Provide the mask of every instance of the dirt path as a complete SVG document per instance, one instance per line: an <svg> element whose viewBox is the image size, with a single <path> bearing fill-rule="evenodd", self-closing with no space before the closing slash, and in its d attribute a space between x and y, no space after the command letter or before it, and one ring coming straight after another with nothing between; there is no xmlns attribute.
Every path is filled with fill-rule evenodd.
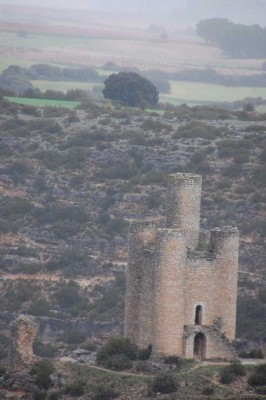
<svg viewBox="0 0 266 400"><path fill-rule="evenodd" d="M96 365L90 364L88 364L88 367L94 369L114 374L114 375L127 376L150 378L154 378L155 374L146 374L130 372L118 371L110 370ZM176 372L175 375L180 376L189 374L195 370L206 366L217 365L225 366L231 364L228 362L214 362L205 361L198 363L189 369L185 371L181 372ZM73 362L73 359L70 357L63 357L62 359L58 359L59 362Z"/></svg>

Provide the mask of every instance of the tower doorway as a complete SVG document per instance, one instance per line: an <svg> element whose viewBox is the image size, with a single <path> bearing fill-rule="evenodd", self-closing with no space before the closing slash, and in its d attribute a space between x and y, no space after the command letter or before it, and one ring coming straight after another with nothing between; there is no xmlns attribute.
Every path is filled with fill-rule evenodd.
<svg viewBox="0 0 266 400"><path fill-rule="evenodd" d="M197 333L194 339L194 357L203 359L206 358L206 337L203 333L199 332L201 333Z"/></svg>
<svg viewBox="0 0 266 400"><path fill-rule="evenodd" d="M201 305L199 305L196 307L195 314L195 325L202 325L202 317L203 309Z"/></svg>

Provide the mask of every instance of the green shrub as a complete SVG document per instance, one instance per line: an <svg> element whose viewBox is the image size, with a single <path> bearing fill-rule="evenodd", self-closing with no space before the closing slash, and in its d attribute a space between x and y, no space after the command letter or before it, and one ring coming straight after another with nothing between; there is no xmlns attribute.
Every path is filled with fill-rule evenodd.
<svg viewBox="0 0 266 400"><path fill-rule="evenodd" d="M20 269L22 273L33 275L41 272L42 266L40 263L23 263L20 265Z"/></svg>
<svg viewBox="0 0 266 400"><path fill-rule="evenodd" d="M131 343L129 339L121 337L113 337L109 339L109 340L99 351L97 357L98 361L99 360L106 355L111 355L124 354L129 357L128 358L132 360L136 359L137 355L137 348L135 344Z"/></svg>
<svg viewBox="0 0 266 400"><path fill-rule="evenodd" d="M67 343L70 344L78 344L82 343L86 340L87 336L85 333L79 331L73 330L66 333L62 336L62 340Z"/></svg>
<svg viewBox="0 0 266 400"><path fill-rule="evenodd" d="M28 128L31 130L40 130L43 132L52 133L50 134L57 133L58 133L62 131L62 127L55 121L52 119L41 119L39 118L35 120L31 120L28 124Z"/></svg>
<svg viewBox="0 0 266 400"><path fill-rule="evenodd" d="M137 358L144 361L149 359L151 355L152 351L152 346L151 344L146 347L148 348L143 349L139 349L138 351Z"/></svg>
<svg viewBox="0 0 266 400"><path fill-rule="evenodd" d="M37 362L33 365L33 366L30 371L30 374L35 375L35 380L37 385L40 389L44 389L46 390L50 387L51 383L50 375L55 371L55 370L52 364L49 360L45 359L42 360Z"/></svg>
<svg viewBox="0 0 266 400"><path fill-rule="evenodd" d="M236 377L240 377L245 375L246 373L245 367L238 361L235 361L230 363L230 365L223 368L220 374L220 382L224 384L228 384L234 381Z"/></svg>
<svg viewBox="0 0 266 400"><path fill-rule="evenodd" d="M232 372L233 373L235 377L244 376L245 376L246 372L244 365L243 365L238 361L233 361L229 367Z"/></svg>
<svg viewBox="0 0 266 400"><path fill-rule="evenodd" d="M180 357L176 355L172 355L165 357L165 361L164 359L165 364L175 364L177 368L178 367L179 367L181 362Z"/></svg>
<svg viewBox="0 0 266 400"><path fill-rule="evenodd" d="M140 182L141 185L145 185L156 184L164 186L166 186L168 178L167 179L168 174L166 172L156 171L152 171L145 174L143 175Z"/></svg>
<svg viewBox="0 0 266 400"><path fill-rule="evenodd" d="M223 384L229 384L234 381L235 378L233 374L230 369L227 368L229 367L225 367L220 373L220 382Z"/></svg>
<svg viewBox="0 0 266 400"><path fill-rule="evenodd" d="M82 348L86 350L94 352L92 351L95 351L97 348L97 344L95 342L91 341L86 341L88 342L83 343Z"/></svg>
<svg viewBox="0 0 266 400"><path fill-rule="evenodd" d="M70 395L74 397L77 397L82 395L85 393L85 389L86 385L84 381L80 380L78 380L66 386L65 391L65 393Z"/></svg>
<svg viewBox="0 0 266 400"><path fill-rule="evenodd" d="M0 365L0 377L4 376L6 373L7 372L5 367Z"/></svg>
<svg viewBox="0 0 266 400"><path fill-rule="evenodd" d="M49 313L49 304L45 298L42 298L38 299L33 302L32 303L28 310L28 312L30 315L37 316L47 316Z"/></svg>
<svg viewBox="0 0 266 400"><path fill-rule="evenodd" d="M54 346L50 344L45 344L38 339L36 339L33 344L33 350L34 354L41 357L50 358L54 358L57 352L57 348Z"/></svg>
<svg viewBox="0 0 266 400"><path fill-rule="evenodd" d="M133 365L132 360L131 360L124 354L116 354L105 358L104 365L106 368L119 371L126 370L132 368Z"/></svg>
<svg viewBox="0 0 266 400"><path fill-rule="evenodd" d="M180 126L177 131L173 136L173 139L186 138L201 138L209 140L214 139L220 136L221 136L222 132L220 129L210 125L197 121L193 121L184 126Z"/></svg>
<svg viewBox="0 0 266 400"><path fill-rule="evenodd" d="M10 198L8 202L2 207L1 211L2 215L8 216L11 220L12 217L17 218L17 216L22 215L24 215L23 216L31 211L33 207L32 207L31 203L26 200L17 198Z"/></svg>
<svg viewBox="0 0 266 400"><path fill-rule="evenodd" d="M73 281L69 281L69 282L60 288L55 295L58 303L61 307L65 308L69 308L75 306L81 302L82 298L79 291L79 287L77 283Z"/></svg>
<svg viewBox="0 0 266 400"><path fill-rule="evenodd" d="M127 233L128 224L127 223L125 220L119 217L110 220L107 225L106 228L107 233L113 235L118 235L118 234L123 236L124 235Z"/></svg>
<svg viewBox="0 0 266 400"><path fill-rule="evenodd" d="M167 372L162 372L155 376L155 377L152 382L152 389L155 393L159 392L160 393L170 393L175 392L178 388L178 384L176 379L174 375Z"/></svg>
<svg viewBox="0 0 266 400"><path fill-rule="evenodd" d="M248 352L241 352L239 353L239 357L244 358L250 358L259 359L263 359L264 357L263 353L261 349L252 349Z"/></svg>
<svg viewBox="0 0 266 400"><path fill-rule="evenodd" d="M33 395L33 400L45 400L47 397L47 392L42 390L38 390L34 392Z"/></svg>
<svg viewBox="0 0 266 400"><path fill-rule="evenodd" d="M117 369L128 369L132 367L132 360L136 359L137 355L137 347L133 344L128 339L120 337L113 337L98 351L97 356L97 363L106 367L106 368Z"/></svg>
<svg viewBox="0 0 266 400"><path fill-rule="evenodd" d="M252 386L261 386L266 385L266 363L264 364L258 365L255 369L255 370L251 375L248 380L248 383Z"/></svg>
<svg viewBox="0 0 266 400"><path fill-rule="evenodd" d="M202 391L202 394L206 396L209 396L214 395L215 391L214 387L210 386L205 387Z"/></svg>
<svg viewBox="0 0 266 400"><path fill-rule="evenodd" d="M131 178L136 175L138 171L134 163L131 163L122 161L122 162L116 164L112 166L107 166L101 169L98 174L99 178L110 179L116 179L127 180Z"/></svg>
<svg viewBox="0 0 266 400"><path fill-rule="evenodd" d="M114 399L118 397L118 393L112 388L113 387L100 385L95 387L94 392L93 400L109 400Z"/></svg>
<svg viewBox="0 0 266 400"><path fill-rule="evenodd" d="M48 396L48 400L59 400L61 398L61 394L59 392L55 391L51 392L50 392Z"/></svg>

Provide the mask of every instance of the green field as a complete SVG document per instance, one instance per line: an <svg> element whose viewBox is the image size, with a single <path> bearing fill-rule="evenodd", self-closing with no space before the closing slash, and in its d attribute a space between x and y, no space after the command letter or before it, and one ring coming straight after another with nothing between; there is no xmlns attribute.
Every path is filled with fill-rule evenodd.
<svg viewBox="0 0 266 400"><path fill-rule="evenodd" d="M53 107L62 107L72 109L79 105L80 103L81 102L73 101L54 100L44 99L25 98L15 97L5 97L8 101L24 105L30 105L40 107L50 106Z"/></svg>
<svg viewBox="0 0 266 400"><path fill-rule="evenodd" d="M98 83L94 82L85 82L65 81L56 81L38 80L34 80L36 81L31 81L34 87L38 88L42 91L49 89L57 90L62 91L65 93L67 90L74 89L91 90L95 86L102 86Z"/></svg>
<svg viewBox="0 0 266 400"><path fill-rule="evenodd" d="M266 88L242 87L233 87L204 83L176 81L171 81L171 93L161 96L161 101L176 102L198 103L215 102L230 102L243 99L247 97L261 97L266 99Z"/></svg>

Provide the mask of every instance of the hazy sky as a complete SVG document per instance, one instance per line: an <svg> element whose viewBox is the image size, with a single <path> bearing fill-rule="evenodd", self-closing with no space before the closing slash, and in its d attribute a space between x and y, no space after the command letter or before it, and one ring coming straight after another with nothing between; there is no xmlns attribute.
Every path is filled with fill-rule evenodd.
<svg viewBox="0 0 266 400"><path fill-rule="evenodd" d="M97 10L106 11L110 13L115 12L148 15L174 15L179 18L191 19L192 22L205 18L212 17L226 17L236 22L251 23L258 23L264 26L266 25L266 0L162 0L86 0L0 0L0 4L22 4L61 7L72 7L76 8L84 7Z"/></svg>

